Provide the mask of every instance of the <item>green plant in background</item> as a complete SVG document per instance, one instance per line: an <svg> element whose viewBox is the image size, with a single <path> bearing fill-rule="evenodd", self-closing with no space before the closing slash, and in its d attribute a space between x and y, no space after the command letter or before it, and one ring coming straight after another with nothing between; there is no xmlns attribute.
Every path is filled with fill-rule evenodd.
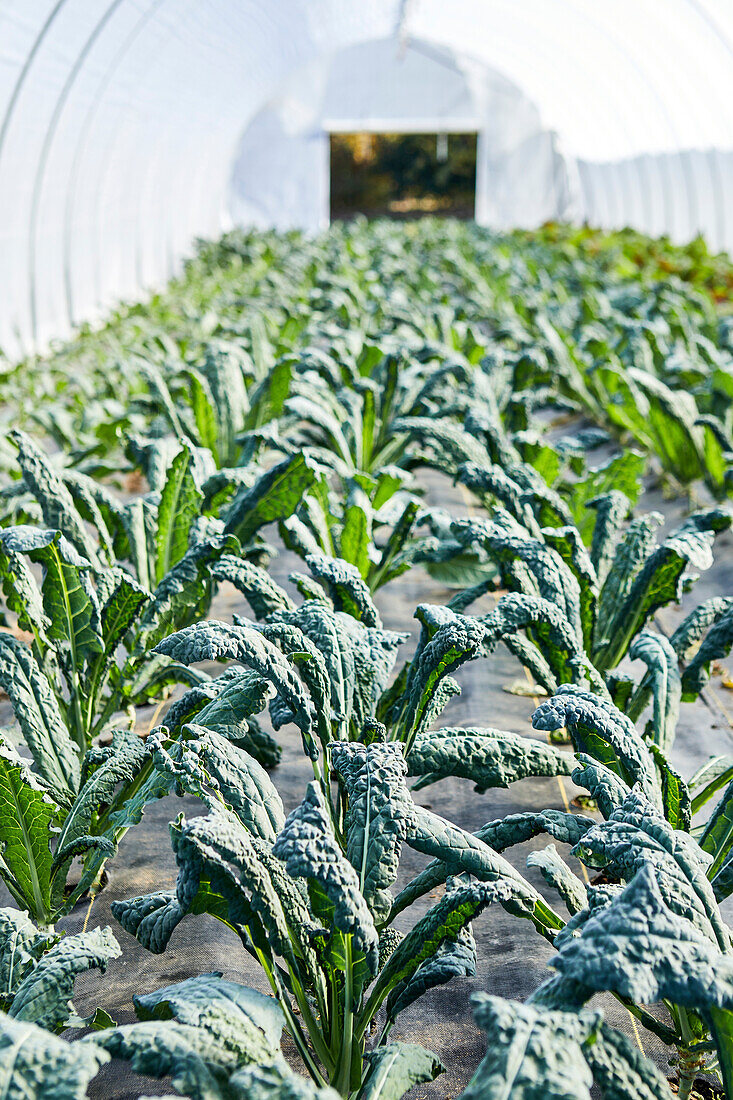
<svg viewBox="0 0 733 1100"><path fill-rule="evenodd" d="M488 516L450 521L440 549L457 560L463 550L486 563L486 574L454 597L450 606L461 613L493 588L507 589L490 612L479 617L485 629L484 651L490 651L500 639L521 661L541 688L552 694L559 684L587 682L601 697L610 698L637 720L656 691L654 722L659 749L666 748L665 724L674 728L682 695L681 667L696 645L703 644L684 675L684 698L693 700L704 685L711 662L730 650L730 602L722 597L706 601L688 615L669 640L647 630L656 610L678 601L693 585L696 571L711 567L714 539L731 525L730 512L720 507L693 514L658 544L654 532L664 520L658 512L632 517L631 499L608 483L624 484L634 500L638 494L638 467L633 452L585 474L585 491L572 511L558 475L564 458L578 450L569 439L559 452L546 445L532 456L544 471L554 471L555 488L519 455L516 436L509 435L490 403L488 409L469 409L462 429L447 429L438 421L416 418L408 429L419 445L417 461L448 470L475 495ZM641 659L649 667L640 681L613 672L624 658Z"/></svg>
<svg viewBox="0 0 733 1100"><path fill-rule="evenodd" d="M276 424L289 393L297 398L301 374L312 370L314 350L354 364L366 342L422 360L425 350L465 360L497 382L497 372L507 374L513 394L505 411L511 427L533 430L546 423L546 411L575 407L658 457L664 470L683 485L702 476L716 495L725 494L733 424L730 318L711 299L729 298L730 266L723 257L708 257L699 242L683 249L628 233L604 235L555 226L536 234L496 234L472 225L434 219L401 226L386 222L333 226L327 233L308 241L299 235L235 231L220 241L201 245L182 277L149 303L122 309L106 328L88 332L41 364L24 364L6 373L7 386L36 387L28 408L44 431L88 473L119 470L119 446L131 435L165 431L211 450L218 465L229 466L242 460L242 433Z"/></svg>
<svg viewBox="0 0 733 1100"><path fill-rule="evenodd" d="M221 559L234 557L265 561L269 550L258 533L263 526L286 518L315 479L319 467L302 453L265 471L258 467L231 475L214 469L210 454L173 439L138 442L135 447L151 490L123 503L104 486L77 472L59 469L22 433L16 433L22 479L12 484L16 518L46 524L45 530L26 522L1 531L0 567L8 609L16 616L18 626L32 636L35 659L54 687L57 672L64 678L72 736L82 750L124 704L155 690L156 681L175 681L176 672L148 660L147 653L164 634L207 613L217 585L216 570ZM39 593L25 559L43 566L44 580ZM121 668L114 661L116 649L123 644L128 658Z"/></svg>
<svg viewBox="0 0 733 1100"><path fill-rule="evenodd" d="M451 528L456 539L471 545L478 543L498 568L503 586L513 594L500 599L490 621L496 632L528 665L544 688L553 691L556 683L569 682L583 670L601 693L608 689L624 701L630 698L632 681L611 674L625 655L634 656L639 635L656 610L677 601L690 583L687 570L711 567L714 536L729 526L731 516L716 509L692 515L658 545L653 532L662 522L659 513L636 517L623 529L629 501L615 490L595 502L598 517L590 554L584 546L577 529L571 525L542 527L536 538L504 511L497 519L456 521ZM724 609L722 605L711 615L696 610L676 640L679 658ZM514 632L525 627L538 652L517 641ZM469 591L464 598L469 601L479 593Z"/></svg>

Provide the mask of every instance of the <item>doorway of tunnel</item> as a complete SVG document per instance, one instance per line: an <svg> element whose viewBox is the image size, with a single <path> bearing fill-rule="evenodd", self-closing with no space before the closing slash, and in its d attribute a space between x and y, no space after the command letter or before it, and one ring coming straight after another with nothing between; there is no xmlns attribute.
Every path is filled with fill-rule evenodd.
<svg viewBox="0 0 733 1100"><path fill-rule="evenodd" d="M467 219L474 219L476 203L477 132L399 132L339 131L329 133L329 164L330 220L345 220L357 215L406 219L430 215L452 216Z"/></svg>

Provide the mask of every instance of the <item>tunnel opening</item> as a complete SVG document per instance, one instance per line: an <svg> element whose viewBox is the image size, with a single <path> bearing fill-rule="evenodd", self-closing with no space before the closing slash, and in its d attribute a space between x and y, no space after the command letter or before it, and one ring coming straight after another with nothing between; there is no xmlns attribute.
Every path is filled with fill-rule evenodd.
<svg viewBox="0 0 733 1100"><path fill-rule="evenodd" d="M330 172L330 220L347 220L359 214L372 218L387 217L402 220L434 215L471 219L475 218L477 132L455 133L426 132L416 133L334 132L329 134Z"/></svg>

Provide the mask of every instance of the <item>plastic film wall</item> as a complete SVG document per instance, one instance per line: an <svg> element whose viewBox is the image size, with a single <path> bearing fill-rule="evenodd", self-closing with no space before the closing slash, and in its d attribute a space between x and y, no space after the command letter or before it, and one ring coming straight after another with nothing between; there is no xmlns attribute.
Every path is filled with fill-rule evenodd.
<svg viewBox="0 0 733 1100"><path fill-rule="evenodd" d="M199 236L214 235L236 218L316 228L327 209L327 158L323 152L332 112L333 74L345 71L344 56L360 44L380 43L392 50L389 90L363 80L355 115L368 127L376 104L407 127L437 129L449 123L450 104L419 92L432 67L406 63L410 50L435 51L446 77L446 96L461 74L461 109L482 138L477 211L485 224L530 224L549 216L577 218L608 226L628 224L685 239L702 230L715 247L733 247L733 5L724 0L474 0L211 0L11 0L0 7L0 347L11 359L44 347L84 320L94 320L116 302L164 283ZM403 115L417 103L434 105L417 120Z"/></svg>

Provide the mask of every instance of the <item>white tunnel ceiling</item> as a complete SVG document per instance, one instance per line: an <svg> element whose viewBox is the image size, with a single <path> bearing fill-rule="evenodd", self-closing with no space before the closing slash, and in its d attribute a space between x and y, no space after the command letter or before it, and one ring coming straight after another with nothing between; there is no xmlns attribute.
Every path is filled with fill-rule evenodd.
<svg viewBox="0 0 733 1100"><path fill-rule="evenodd" d="M212 235L228 223L228 185L240 138L250 121L293 72L352 44L393 35L413 36L477 58L518 87L540 111L544 127L557 133L562 151L580 161L581 175L593 192L597 218L619 219L628 207L611 208L621 185L600 174L603 164L614 161L619 179L635 174L634 203L645 202L638 165L647 154L665 154L668 190L684 163L685 204L692 214L731 202L727 158L716 157L715 166L681 159L689 151L733 153L733 7L728 0L511 0L215 0L20 0L0 10L0 346L11 358L42 345L117 301L165 280L198 235ZM668 196L666 213L661 197L651 212L664 231L676 217ZM715 211L724 236L733 231L733 216L727 208ZM689 223L678 219L678 233Z"/></svg>
<svg viewBox="0 0 733 1100"><path fill-rule="evenodd" d="M369 123L371 129L409 129L412 120L432 119L441 120L439 124L476 129L480 121L464 75L452 52L410 37L409 43L400 43L389 37L356 44L337 53L328 67L324 91L324 125L329 129L344 129L353 120L358 127Z"/></svg>

